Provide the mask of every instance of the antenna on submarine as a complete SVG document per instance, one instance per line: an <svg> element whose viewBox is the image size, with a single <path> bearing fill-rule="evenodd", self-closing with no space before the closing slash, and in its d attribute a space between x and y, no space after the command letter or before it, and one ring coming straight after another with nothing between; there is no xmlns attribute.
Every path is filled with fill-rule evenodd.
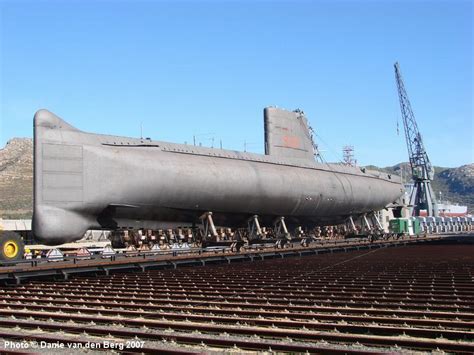
<svg viewBox="0 0 474 355"><path fill-rule="evenodd" d="M247 148L252 145L256 145L258 143L251 142L247 142L245 139L244 144L244 152L247 152Z"/></svg>
<svg viewBox="0 0 474 355"><path fill-rule="evenodd" d="M140 139L143 139L143 123L141 120L140 125Z"/></svg>
<svg viewBox="0 0 474 355"><path fill-rule="evenodd" d="M193 137L193 145L196 146L197 140L196 142L196 138L206 136L214 135L214 133L201 133L199 134L194 134ZM199 146L202 146L202 142L199 142ZM214 138L215 137L212 137L212 141Z"/></svg>

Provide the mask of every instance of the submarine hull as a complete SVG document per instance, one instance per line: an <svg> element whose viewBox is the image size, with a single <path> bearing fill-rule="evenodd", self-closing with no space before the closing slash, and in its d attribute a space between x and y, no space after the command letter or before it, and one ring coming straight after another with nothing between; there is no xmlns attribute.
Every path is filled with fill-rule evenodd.
<svg viewBox="0 0 474 355"><path fill-rule="evenodd" d="M276 218L284 216L287 223L309 227L341 223L348 217L379 210L396 200L403 192L401 183L397 177L337 164L321 164L309 159L256 154L131 138L92 134L80 131L47 110L39 110L34 117L35 138L34 143L34 205L33 230L36 237L46 244L55 245L80 239L88 229L104 228L111 229L127 227L154 228L191 225L199 222L199 216L211 210L216 225L232 227L244 225L249 217L257 214L264 225L270 225Z"/></svg>

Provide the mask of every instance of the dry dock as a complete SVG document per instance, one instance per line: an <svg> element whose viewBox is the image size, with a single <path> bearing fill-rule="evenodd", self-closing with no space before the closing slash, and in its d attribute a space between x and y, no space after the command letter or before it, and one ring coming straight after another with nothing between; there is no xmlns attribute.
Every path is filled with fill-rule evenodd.
<svg viewBox="0 0 474 355"><path fill-rule="evenodd" d="M26 344L64 344L63 353L69 352L66 346L111 348L145 353L160 352L194 353L232 351L259 351L329 353L344 353L438 351L461 353L474 353L474 284L473 280L474 244L439 243L435 244L411 245L392 248L381 248L268 260L138 272L125 272L94 276L74 275L63 281L33 280L14 286L1 286L0 291L0 339Z"/></svg>

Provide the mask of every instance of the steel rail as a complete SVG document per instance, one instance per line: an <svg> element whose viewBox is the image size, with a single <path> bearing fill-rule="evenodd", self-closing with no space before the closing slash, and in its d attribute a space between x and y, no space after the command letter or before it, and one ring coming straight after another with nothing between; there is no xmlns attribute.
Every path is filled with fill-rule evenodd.
<svg viewBox="0 0 474 355"><path fill-rule="evenodd" d="M30 281L24 285L0 287L0 330L14 327L27 335L29 329L39 329L39 334L62 331L54 335L62 337L82 331L82 338L105 335L116 339L137 336L146 340L149 349L163 340L175 341L177 346L188 344L190 351L235 346L244 350L269 350L295 352L311 351L308 346L341 350L405 351L410 350L457 352L474 352L473 270L474 262L473 245L420 245L403 248L387 248L295 258L272 259L258 263L237 263L171 270L152 270L136 273L117 273L107 276L77 276L61 281ZM352 345L361 344L362 350Z"/></svg>
<svg viewBox="0 0 474 355"><path fill-rule="evenodd" d="M461 339L465 341L474 341L474 333L470 331L443 329L429 329L409 327L386 326L379 324L346 324L324 323L320 321L310 322L305 322L290 320L283 320L233 317L206 317L195 315L178 315L162 314L160 320L152 319L131 319L123 316L119 312L119 317L112 317L102 316L101 310L96 310L96 315L92 318L88 315L82 315L83 309L71 309L66 313L39 312L26 309L18 310L1 309L0 315L8 317L22 318L29 318L68 321L88 321L92 320L96 323L113 324L119 324L138 327L160 328L179 327L178 329L193 330L199 327L207 327L205 331L216 331L222 328L218 325L204 325L203 321L213 324L225 324L227 330L231 332L229 325L239 327L239 334L247 326L269 327L288 330L297 329L324 331L332 331L340 333L403 336L430 338L443 338L451 340ZM294 337L300 333L293 333ZM79 314L72 314L74 311ZM175 321L170 324L170 320Z"/></svg>
<svg viewBox="0 0 474 355"><path fill-rule="evenodd" d="M345 315L340 313L334 314L318 313L314 312L302 313L255 311L236 309L193 308L191 313L189 311L183 312L183 307L176 307L168 309L159 308L159 315L154 311L146 311L139 307L141 310L129 310L121 308L104 308L103 304L97 303L97 308L92 308L90 302L77 302L75 307L68 304L68 306L54 306L47 304L41 305L28 303L23 301L22 303L2 303L3 307L8 310L12 310L10 315L14 315L14 310L27 310L70 313L80 312L82 314L94 314L119 315L131 317L139 317L147 319L153 319L160 318L184 320L188 318L211 321L221 321L226 322L228 316L234 317L229 321L239 318L243 321L247 321L252 322L256 320L265 319L278 321L283 320L301 321L308 320L313 322L330 321L340 324L346 322L351 322L359 324L402 325L408 327L412 326L425 327L434 327L451 330L464 329L470 332L474 327L474 321L451 320L399 317L395 313L388 317L361 315ZM9 314L5 310L3 314Z"/></svg>
<svg viewBox="0 0 474 355"><path fill-rule="evenodd" d="M428 339L393 336L379 336L356 334L341 334L334 332L311 331L307 330L303 331L290 329L278 329L254 327L228 327L224 329L219 325L198 324L169 322L161 322L163 328L175 331L187 331L191 330L219 335L231 335L256 336L267 338L285 339L289 338L301 341L312 341L329 340L344 343L357 343L369 346L405 346L420 349L432 349L434 344L441 351L474 352L474 346L473 342L453 341L442 339ZM117 329L110 327L100 328L92 324L96 322L96 317L81 317L88 323L86 328L82 325L71 325L64 322L59 323L32 321L19 322L18 320L8 320L0 319L0 326L7 327L17 327L21 324L21 328L32 329L38 329L54 331L67 331L73 333L84 333L92 335L105 335L119 337L132 335L141 339L159 340L163 338L163 334L148 331L144 331L139 328L130 328L126 330ZM214 337L220 341L226 336Z"/></svg>

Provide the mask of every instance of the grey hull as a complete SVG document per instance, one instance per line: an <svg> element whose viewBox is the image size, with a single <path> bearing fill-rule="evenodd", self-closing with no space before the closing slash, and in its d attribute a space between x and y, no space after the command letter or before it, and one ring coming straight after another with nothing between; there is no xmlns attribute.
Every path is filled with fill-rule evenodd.
<svg viewBox="0 0 474 355"><path fill-rule="evenodd" d="M267 226L277 217L284 216L289 224L309 226L340 223L350 215L357 215L381 209L398 198L403 191L398 177L336 164L320 164L309 159L297 159L289 157L255 154L130 138L85 133L78 130L48 111L40 110L35 114L34 167L35 171L33 231L36 237L47 244L58 244L80 239L86 230L96 228L138 227L153 228L170 225L188 225L199 222L199 217L203 212L212 211L215 223L224 226L243 226L249 217L257 214Z"/></svg>

